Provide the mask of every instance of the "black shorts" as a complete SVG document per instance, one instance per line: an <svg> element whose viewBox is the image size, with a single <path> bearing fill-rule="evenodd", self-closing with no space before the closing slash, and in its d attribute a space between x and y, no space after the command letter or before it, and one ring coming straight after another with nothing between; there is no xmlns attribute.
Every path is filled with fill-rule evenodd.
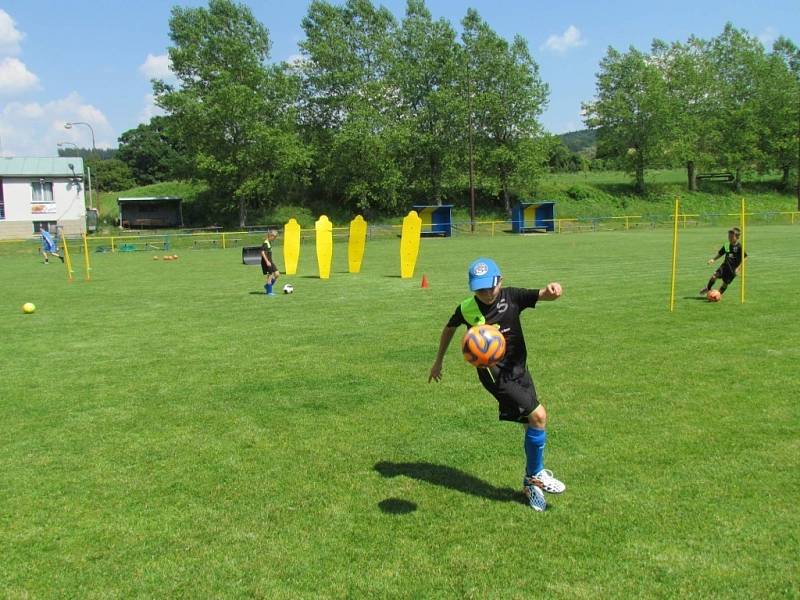
<svg viewBox="0 0 800 600"><path fill-rule="evenodd" d="M518 366L508 370L495 367L488 369L477 369L479 378L484 388L492 394L498 402L500 420L526 423L528 417L539 405L536 389L529 371L523 366Z"/></svg>
<svg viewBox="0 0 800 600"><path fill-rule="evenodd" d="M276 268L274 261L268 266L265 260L262 257L261 262L262 273L265 275L271 274L279 270Z"/></svg>
<svg viewBox="0 0 800 600"><path fill-rule="evenodd" d="M722 279L726 285L731 283L735 279L736 275L735 269L731 268L727 263L720 266L714 273L715 277Z"/></svg>

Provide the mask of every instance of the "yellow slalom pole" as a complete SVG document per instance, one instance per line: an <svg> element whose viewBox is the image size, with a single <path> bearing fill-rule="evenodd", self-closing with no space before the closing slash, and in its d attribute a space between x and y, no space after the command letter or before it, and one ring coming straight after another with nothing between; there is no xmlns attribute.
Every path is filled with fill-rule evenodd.
<svg viewBox="0 0 800 600"><path fill-rule="evenodd" d="M742 255L741 272L740 295L740 304L745 303L745 261L745 253L746 245L745 247L746 233L746 206L745 208L746 201L742 197L741 202L740 229L741 229L741 249Z"/></svg>
<svg viewBox="0 0 800 600"><path fill-rule="evenodd" d="M670 312L674 312L676 275L678 230L679 216L679 199L675 198L675 205L673 231L672 256L671 294L670 292Z"/></svg>
<svg viewBox="0 0 800 600"><path fill-rule="evenodd" d="M71 260L68 248L68 244L66 236L64 236L63 239L64 250L65 264L67 271L67 276L69 281L72 282L73 278L73 272Z"/></svg>
<svg viewBox="0 0 800 600"><path fill-rule="evenodd" d="M90 263L88 246L87 237L85 232L82 233L84 256L85 280L90 282L91 278L90 270L91 271Z"/></svg>

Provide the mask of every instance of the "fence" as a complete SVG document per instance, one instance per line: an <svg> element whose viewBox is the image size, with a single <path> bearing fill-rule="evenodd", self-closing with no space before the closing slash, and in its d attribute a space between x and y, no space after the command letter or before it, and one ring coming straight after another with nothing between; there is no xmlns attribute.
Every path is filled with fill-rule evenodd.
<svg viewBox="0 0 800 600"><path fill-rule="evenodd" d="M126 232L120 235L106 236L93 236L88 238L89 252L108 252L121 253L138 251L167 252L206 249L225 249L261 245L265 233L249 227L247 230L226 232L221 230L168 233ZM607 231L627 231L672 226L673 214L655 214L650 215L622 215L618 216L559 218L555 219L555 233L560 234ZM492 221L452 222L452 235L495 235L512 232L512 220L490 220ZM680 213L679 226L683 228L706 226L727 226L737 223L741 213ZM769 211L765 212L747 212L749 224L791 224L800 223L800 211ZM36 236L28 240L0 240L0 254L37 251L40 243ZM368 240L396 238L400 236L401 224L391 225L369 225L367 233ZM349 226L333 227L334 242L348 241ZM311 228L301 229L301 244L315 243L315 230ZM81 238L74 238L77 244Z"/></svg>

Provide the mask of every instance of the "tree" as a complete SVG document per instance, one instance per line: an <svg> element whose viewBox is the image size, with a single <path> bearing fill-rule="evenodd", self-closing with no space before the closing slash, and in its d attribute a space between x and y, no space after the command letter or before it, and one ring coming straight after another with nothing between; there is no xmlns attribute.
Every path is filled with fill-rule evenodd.
<svg viewBox="0 0 800 600"><path fill-rule="evenodd" d="M147 123L125 132L119 138L119 150L116 156L129 166L138 185L145 185L180 178L188 173L188 166L184 148L180 148L174 137L169 131L169 117L155 116Z"/></svg>
<svg viewBox="0 0 800 600"><path fill-rule="evenodd" d="M556 136L550 136L547 137L548 147L548 165L553 172L557 172L568 171L570 162L573 154L564 142Z"/></svg>
<svg viewBox="0 0 800 600"><path fill-rule="evenodd" d="M129 189L135 186L135 182L131 170L126 163L118 159L109 159L105 160L90 158L86 161L87 166L91 169L93 185L96 191L116 191Z"/></svg>
<svg viewBox="0 0 800 600"><path fill-rule="evenodd" d="M583 104L587 126L597 130L598 157L616 157L626 169L635 175L635 192L642 194L645 190L644 174L646 168L655 166L663 160L669 125L669 115L666 80L651 57L632 47L626 53L622 53L609 46L606 56L601 60L596 87L596 101Z"/></svg>
<svg viewBox="0 0 800 600"><path fill-rule="evenodd" d="M493 195L501 197L507 214L511 214L510 194L512 186L528 194L532 190L536 180L546 164L548 145L545 141L538 119L547 103L548 88L539 75L538 66L532 57L523 38L516 36L511 44L496 34L480 17L475 9L470 9L462 22L462 40L465 58L463 72L465 96L468 104L468 116L473 123L476 154L482 187Z"/></svg>
<svg viewBox="0 0 800 600"><path fill-rule="evenodd" d="M409 0L405 17L399 30L397 54L388 75L391 89L396 89L398 94L398 127L402 129L403 143L398 149L406 180L412 195L421 201L441 204L443 197L453 188L461 149L459 143L465 125L463 100L458 92L460 50L456 40L456 33L447 21L441 19L435 23L422 0Z"/></svg>
<svg viewBox="0 0 800 600"><path fill-rule="evenodd" d="M716 133L715 146L718 163L735 173L735 185L737 192L741 191L742 173L763 161L763 151L759 142L763 135L763 122L759 117L759 82L765 74L766 63L764 49L759 40L728 23L721 34L710 42L708 55L712 68L712 82L708 92L711 105L711 124Z"/></svg>
<svg viewBox="0 0 800 600"><path fill-rule="evenodd" d="M153 81L156 101L170 116L180 143L185 146L198 178L205 180L212 191L221 197L235 201L240 227L245 225L249 205L269 206L288 188L305 175L311 158L295 131L295 104L299 89L297 79L281 65L266 66L270 45L268 32L253 16L249 8L226 0L209 0L208 8L173 8L170 20L170 37L174 45L168 49L172 70L178 81L177 87L161 81Z"/></svg>
<svg viewBox="0 0 800 600"><path fill-rule="evenodd" d="M299 68L302 79L302 124L305 138L315 149L314 183L319 195L333 202L340 202L360 210L393 208L401 203L402 181L394 147L401 137L395 129L398 100L396 91L387 87L387 72L391 68L395 46L394 40L396 23L391 13L385 8L376 9L368 0L348 0L342 7L320 0L313 0L302 25L307 38L300 44L303 55Z"/></svg>
<svg viewBox="0 0 800 600"><path fill-rule="evenodd" d="M685 44L677 42L669 45L657 40L653 42L651 53L653 63L660 71L667 87L666 104L667 127L666 152L669 161L686 166L689 191L697 191L696 172L698 168L706 168L713 164L716 133L713 124L712 103L708 101L712 78L711 68L708 59L708 43L693 36Z"/></svg>
<svg viewBox="0 0 800 600"><path fill-rule="evenodd" d="M782 183L785 190L789 188L790 171L793 166L797 172L796 194L798 210L800 210L800 49L787 38L781 37L774 43L772 52L768 58L769 64L768 73L763 88L765 129L764 144L764 151L770 158L770 162L783 172Z"/></svg>

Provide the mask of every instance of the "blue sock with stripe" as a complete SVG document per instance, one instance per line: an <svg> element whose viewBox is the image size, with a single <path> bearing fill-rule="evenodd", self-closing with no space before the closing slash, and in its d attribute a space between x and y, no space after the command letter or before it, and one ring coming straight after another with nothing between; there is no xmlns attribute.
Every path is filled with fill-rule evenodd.
<svg viewBox="0 0 800 600"><path fill-rule="evenodd" d="M546 430L528 426L524 439L524 447L526 455L526 476L534 475L544 468L543 461L543 456L546 440Z"/></svg>

